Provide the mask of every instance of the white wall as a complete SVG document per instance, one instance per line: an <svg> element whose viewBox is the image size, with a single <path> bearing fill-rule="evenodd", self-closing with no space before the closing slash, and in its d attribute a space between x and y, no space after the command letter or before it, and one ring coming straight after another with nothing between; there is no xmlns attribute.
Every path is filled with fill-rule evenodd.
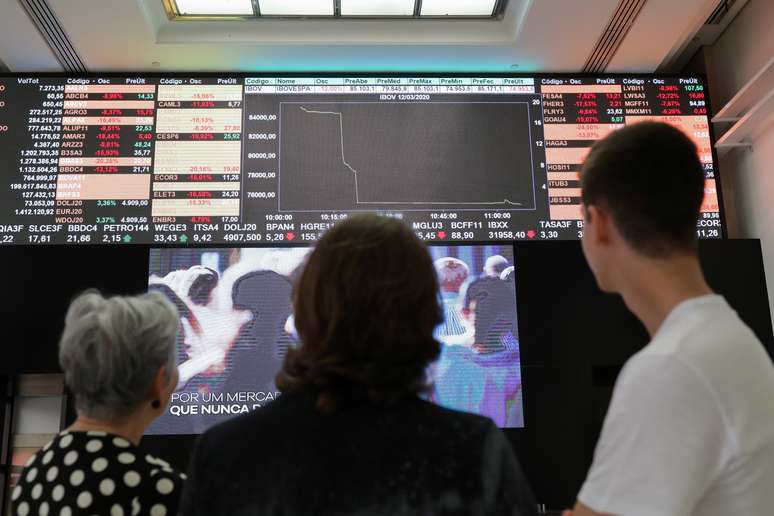
<svg viewBox="0 0 774 516"><path fill-rule="evenodd" d="M712 83L713 105L719 110L774 54L774 2L770 0L750 0L717 41L709 48L710 60L709 64Z"/></svg>
<svg viewBox="0 0 774 516"><path fill-rule="evenodd" d="M16 397L13 434L55 434L59 432L62 409L63 396L46 396L44 397Z"/></svg>
<svg viewBox="0 0 774 516"><path fill-rule="evenodd" d="M767 279L770 305L774 314L774 126L773 124L752 139L753 148L733 150L721 159L719 164L724 201L728 222L729 236L733 238L760 238L762 247ZM774 56L774 0L750 0L715 44L706 50L707 71L711 86L713 109L717 112L757 72Z"/></svg>

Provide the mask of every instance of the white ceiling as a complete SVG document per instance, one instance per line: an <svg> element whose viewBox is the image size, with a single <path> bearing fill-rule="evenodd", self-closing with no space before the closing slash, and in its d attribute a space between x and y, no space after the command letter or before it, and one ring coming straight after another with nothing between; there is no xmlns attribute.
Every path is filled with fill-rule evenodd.
<svg viewBox="0 0 774 516"><path fill-rule="evenodd" d="M331 20L169 21L160 0L47 0L89 71L159 70L178 71L386 71L489 72L579 72L620 0L510 0L502 20ZM610 72L651 72L694 32L717 4L719 0L649 0L608 68ZM0 59L13 72L63 70L17 0L1 0L0 5Z"/></svg>

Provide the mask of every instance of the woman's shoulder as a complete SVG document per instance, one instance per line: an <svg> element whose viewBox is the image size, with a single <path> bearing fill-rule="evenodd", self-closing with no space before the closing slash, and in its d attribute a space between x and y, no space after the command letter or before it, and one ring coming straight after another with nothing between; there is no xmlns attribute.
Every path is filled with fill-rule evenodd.
<svg viewBox="0 0 774 516"><path fill-rule="evenodd" d="M143 467L147 470L150 475L164 477L172 477L176 479L183 480L186 478L185 474L179 471L168 462L151 454L141 452Z"/></svg>
<svg viewBox="0 0 774 516"><path fill-rule="evenodd" d="M142 505L153 514L177 514L178 503L186 478L185 474L174 468L167 462L147 453L142 459L145 469L144 487L140 496Z"/></svg>
<svg viewBox="0 0 774 516"><path fill-rule="evenodd" d="M176 514L185 476L173 468L169 463L144 452L125 438L101 432L62 432L30 459L23 472L19 482L12 492L12 501L21 513L37 514L47 511L57 514L62 510L77 507L86 511L118 513Z"/></svg>
<svg viewBox="0 0 774 516"><path fill-rule="evenodd" d="M436 403L423 399L416 400L418 411L422 417L442 423L446 426L455 429L463 427L470 432L485 434L497 428L493 421L486 417L471 413L448 408L441 406Z"/></svg>
<svg viewBox="0 0 774 516"><path fill-rule="evenodd" d="M107 472L116 483L116 494L131 500L131 513L146 513L154 515L177 515L179 500L186 477L167 461L145 451L141 446L137 446L122 437L106 435L105 453L104 457L109 463Z"/></svg>

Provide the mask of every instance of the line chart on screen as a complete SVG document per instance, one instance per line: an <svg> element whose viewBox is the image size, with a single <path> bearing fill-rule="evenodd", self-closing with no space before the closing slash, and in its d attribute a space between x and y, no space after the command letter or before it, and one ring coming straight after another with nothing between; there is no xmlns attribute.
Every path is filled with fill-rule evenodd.
<svg viewBox="0 0 774 516"><path fill-rule="evenodd" d="M526 102L284 102L280 107L279 186L278 202L280 211L467 210L497 209L516 210L534 210L536 202L534 170L529 135L531 120Z"/></svg>

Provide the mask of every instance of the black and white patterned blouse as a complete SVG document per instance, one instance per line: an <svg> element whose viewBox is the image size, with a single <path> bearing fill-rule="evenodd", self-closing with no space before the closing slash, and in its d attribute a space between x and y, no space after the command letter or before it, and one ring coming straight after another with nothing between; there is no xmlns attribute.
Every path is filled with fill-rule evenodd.
<svg viewBox="0 0 774 516"><path fill-rule="evenodd" d="M12 491L12 514L20 516L42 516L107 515L114 516L147 515L156 516L177 515L178 503L185 476L174 470L164 461L147 454L124 438L100 432L63 432L32 457L25 467L18 484Z"/></svg>

